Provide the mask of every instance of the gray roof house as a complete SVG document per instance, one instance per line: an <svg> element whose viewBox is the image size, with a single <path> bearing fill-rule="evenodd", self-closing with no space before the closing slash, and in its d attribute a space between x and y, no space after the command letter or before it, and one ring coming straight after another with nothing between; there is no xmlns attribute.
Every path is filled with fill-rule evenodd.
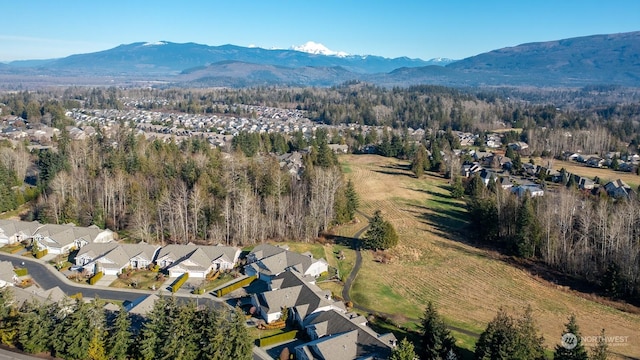
<svg viewBox="0 0 640 360"><path fill-rule="evenodd" d="M296 359L307 360L323 359L342 360L377 359L387 359L396 345L397 340L392 333L380 335L366 325L366 319L356 314L351 313L347 314L332 310L313 313L303 323L304 328L311 341L295 348Z"/></svg>
<svg viewBox="0 0 640 360"><path fill-rule="evenodd" d="M18 281L18 277L14 271L14 267L10 261L0 261L0 288L8 286L12 286Z"/></svg>
<svg viewBox="0 0 640 360"><path fill-rule="evenodd" d="M328 270L328 263L323 259L315 260L310 253L301 254L290 251L285 247L276 246L268 244L260 244L253 249L247 256L248 265L245 266L245 274L249 276L258 275L260 279L269 282L274 277L288 269L293 269L303 275L309 275L316 277Z"/></svg>
<svg viewBox="0 0 640 360"><path fill-rule="evenodd" d="M620 179L618 179L608 183L603 186L605 190L609 196L617 199L621 198L628 197L632 191L630 186Z"/></svg>
<svg viewBox="0 0 640 360"><path fill-rule="evenodd" d="M101 271L106 275L117 275L127 268L131 268L140 269L148 267L154 260L160 249L160 245L152 245L144 243L136 244L100 243L93 243L85 246L80 249L75 257L75 262L77 266L81 266L90 273Z"/></svg>
<svg viewBox="0 0 640 360"><path fill-rule="evenodd" d="M35 221L30 222L11 220L0 220L0 245L4 245L6 244L11 245L31 238L35 232L41 225L39 222Z"/></svg>
<svg viewBox="0 0 640 360"><path fill-rule="evenodd" d="M193 278L205 278L207 274L213 271L232 269L237 263L241 252L240 248L220 245L214 246L180 245L172 244L162 248L156 258L156 263L162 268L169 271L169 277L177 277L189 272L189 276Z"/></svg>
<svg viewBox="0 0 640 360"><path fill-rule="evenodd" d="M279 319L284 308L289 309L289 318L301 325L305 318L309 315L317 311L321 311L333 309L344 312L345 311L344 304L336 301L332 299L330 290L321 290L315 283L313 278L309 276L305 276L296 271L286 271L272 279L271 286L277 286L269 291L253 295L251 299L252 304L258 310L258 314L268 323Z"/></svg>
<svg viewBox="0 0 640 360"><path fill-rule="evenodd" d="M94 225L87 227L78 227L74 225L67 225L45 224L38 229L32 238L39 243L41 249L47 249L49 254L62 254L67 253L74 248L80 248L91 243L107 243L114 240L114 234L110 229L102 230Z"/></svg>

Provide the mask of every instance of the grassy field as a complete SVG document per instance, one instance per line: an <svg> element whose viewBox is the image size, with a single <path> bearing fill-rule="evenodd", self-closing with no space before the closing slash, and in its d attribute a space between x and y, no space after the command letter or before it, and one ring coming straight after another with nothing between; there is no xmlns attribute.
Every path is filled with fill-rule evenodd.
<svg viewBox="0 0 640 360"><path fill-rule="evenodd" d="M577 162L558 160L554 159L552 162L552 166L555 171L564 168L570 173L593 179L597 176L598 177L603 180L602 184L612 180L620 179L627 183L633 190L637 189L640 182L640 177L634 173L616 171L606 168L593 168ZM546 166L547 162L545 159L538 158L534 158L535 163L539 165ZM527 159L522 161L529 161Z"/></svg>
<svg viewBox="0 0 640 360"><path fill-rule="evenodd" d="M558 344L568 317L571 313L576 314L583 336L598 335L603 327L609 335L629 336L628 343L610 348L614 353L640 358L640 316L622 312L583 298L506 263L501 255L473 247L463 242L468 233L464 204L460 201L450 198L446 180L431 174L417 180L409 171L407 162L373 155L346 155L339 158L343 167L351 170L345 175L353 180L361 200L361 210L369 215L379 208L386 219L392 222L400 237L400 244L390 251L393 260L388 264L375 262L371 253L363 252L363 266L352 289L351 296L359 304L387 313L395 314L393 321L411 328L415 326L413 322L421 316L428 301L433 301L449 324L479 335L501 306L514 315L520 314L528 304L532 307L540 329L546 340L547 347L551 349ZM473 351L474 338L465 334L459 341L459 346ZM358 230L352 223L347 229L336 229L338 233Z"/></svg>

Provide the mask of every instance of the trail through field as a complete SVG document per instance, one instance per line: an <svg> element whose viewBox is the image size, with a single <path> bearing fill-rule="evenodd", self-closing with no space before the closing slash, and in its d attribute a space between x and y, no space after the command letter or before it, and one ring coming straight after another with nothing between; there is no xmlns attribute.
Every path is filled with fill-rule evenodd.
<svg viewBox="0 0 640 360"><path fill-rule="evenodd" d="M470 334L479 335L501 307L513 315L520 315L526 306L531 306L539 328L546 340L547 347L551 349L560 342L565 323L571 314L576 314L583 336L597 336L603 327L610 336L628 336L626 343L611 347L612 352L630 357L640 358L640 315L623 312L576 295L525 270L512 266L498 254L469 245L466 236L474 230L467 227L464 203L450 198L446 180L431 174L417 180L408 170L407 162L371 155L347 155L339 159L352 170L346 176L352 180L361 199L361 211L369 215L379 209L385 219L393 224L400 237L399 245L389 251L393 260L386 264L376 262L371 252L362 251L362 263L348 295L357 306L388 314L396 323L405 324L414 322L421 317L428 301L434 302L449 325Z"/></svg>

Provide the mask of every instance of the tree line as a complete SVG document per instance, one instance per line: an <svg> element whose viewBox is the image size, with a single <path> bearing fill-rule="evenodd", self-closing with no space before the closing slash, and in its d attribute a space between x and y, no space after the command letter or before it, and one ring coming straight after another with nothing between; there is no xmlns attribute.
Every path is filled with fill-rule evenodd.
<svg viewBox="0 0 640 360"><path fill-rule="evenodd" d="M52 223L74 223L85 226L93 224L109 228L134 239L158 243L185 243L196 241L207 243L244 244L256 243L269 239L311 240L335 223L347 222L353 219L353 188L349 188L338 167L336 157L321 137L299 161L300 171L291 174L286 166L282 167L275 155L262 153L248 158L241 150L227 154L211 148L205 140L193 138L178 144L173 142L149 141L124 126L109 139L99 131L97 135L86 140L66 141L64 131L58 141L58 151L41 150L33 160L39 169L38 184L40 195L31 212L30 218Z"/></svg>
<svg viewBox="0 0 640 360"><path fill-rule="evenodd" d="M512 315L500 308L495 316L489 323L476 342L473 358L477 360L539 360L548 359L546 352L545 339L540 335L531 307L526 307L521 315ZM405 336L392 351L390 360L450 360L459 359L463 357L454 337L433 303L429 301L419 325L419 330L415 333L413 343ZM609 353L604 328L598 338L598 342L591 348L589 353L582 340L580 329L575 316L571 314L562 334L558 334L558 339L563 340L555 346L553 353L553 360L607 360Z"/></svg>
<svg viewBox="0 0 640 360"><path fill-rule="evenodd" d="M5 288L0 291L0 337L2 344L18 348L26 353L37 354L49 353L57 358L78 360L173 359L251 359L253 345L245 325L244 314L238 309L232 311L218 310L212 306L198 307L192 302L180 303L174 298L161 297L155 302L152 310L146 318L132 317L122 307L115 313L105 310L103 301L98 299L88 302L67 299L57 303L42 304L35 301L28 301L16 308L10 289Z"/></svg>
<svg viewBox="0 0 640 360"><path fill-rule="evenodd" d="M491 180L487 187L476 174L467 184L467 203L471 224L478 241L504 250L508 253L527 259L540 260L551 268L559 270L565 274L578 276L600 287L602 293L613 298L621 298L637 302L640 298L640 244L637 240L637 235L640 231L640 202L636 197L613 199L607 196L595 196L581 192L576 189L561 186L554 190L545 192L545 196L532 198L526 196L519 198Z"/></svg>

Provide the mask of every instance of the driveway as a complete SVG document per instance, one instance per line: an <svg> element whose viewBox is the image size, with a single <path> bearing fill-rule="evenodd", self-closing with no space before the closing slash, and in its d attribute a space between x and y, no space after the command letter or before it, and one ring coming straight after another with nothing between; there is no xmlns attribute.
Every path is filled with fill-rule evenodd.
<svg viewBox="0 0 640 360"><path fill-rule="evenodd" d="M120 301L132 300L137 298L144 294L153 294L171 296L172 293L164 289L160 289L157 291L150 291L131 289L119 289L96 285L91 285L84 283L76 283L68 279L61 273L55 270L51 265L44 263L39 260L11 254L0 253L0 261L11 261L14 265L18 265L24 262L28 272L38 285L46 290L56 287L59 287L65 294L70 295L81 293L83 297L106 299ZM178 298L186 300L190 299L205 303L219 306L223 306L223 301L207 294L198 296L191 294L182 293L178 294L172 294Z"/></svg>

